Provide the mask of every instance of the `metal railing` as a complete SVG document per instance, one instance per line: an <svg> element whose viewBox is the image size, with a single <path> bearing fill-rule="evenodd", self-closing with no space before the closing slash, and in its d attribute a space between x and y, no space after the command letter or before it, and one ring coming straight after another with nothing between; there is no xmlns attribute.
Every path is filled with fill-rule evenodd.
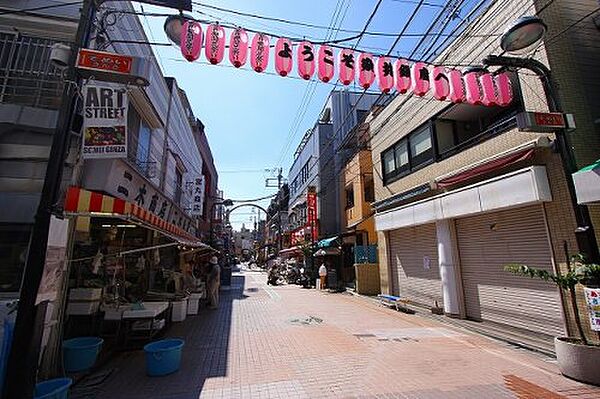
<svg viewBox="0 0 600 399"><path fill-rule="evenodd" d="M29 37L18 34L0 33L0 103L8 103L41 108L56 109L60 108L63 83L62 71L50 64L50 54L51 46L56 42L48 39Z"/></svg>

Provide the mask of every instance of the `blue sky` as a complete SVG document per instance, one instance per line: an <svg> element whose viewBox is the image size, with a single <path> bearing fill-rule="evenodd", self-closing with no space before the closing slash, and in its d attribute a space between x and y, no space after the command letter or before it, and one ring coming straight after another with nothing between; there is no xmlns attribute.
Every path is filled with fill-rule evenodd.
<svg viewBox="0 0 600 399"><path fill-rule="evenodd" d="M275 192L273 188L265 188L265 178L275 175L264 170L282 166L286 177L296 147L304 132L314 124L333 86L329 84L316 83L302 117L294 125L309 83L303 80L256 73L247 64L240 69L230 68L227 56L219 66L206 65L204 54L194 63L185 62L178 47L153 46L165 74L176 78L180 87L186 91L195 113L204 123L219 173L219 184L227 198L244 199L261 197ZM343 14L342 28L360 31L378 0L311 0L297 1L263 0L248 1L238 0L210 0L201 3L239 11L328 26L337 7L342 4L338 24ZM216 19L254 30L261 30L287 37L303 37L323 40L328 32L323 30L289 25L234 15L194 5L193 17L200 19ZM398 33L416 6L416 0L384 0L370 26L368 31ZM407 33L423 33L441 8L432 6L423 6ZM163 30L164 17L141 17L149 39L158 42L168 42ZM357 48L378 47L373 53L385 53L394 41L394 37L364 37ZM419 39L413 37L402 39L393 54L407 56ZM237 230L243 221L249 226L250 208L242 208L231 216L233 227ZM144 5L144 11L171 12L167 9ZM444 0L426 0L427 4L444 4ZM273 55L271 51L268 71L273 72ZM337 38L346 37L352 34L339 32ZM472 5L476 1L466 0L465 4ZM290 76L298 76L294 68ZM356 41L349 41L347 46L352 46ZM262 201L265 208L269 201ZM210 15L201 15L196 10ZM230 31L226 29L228 41Z"/></svg>

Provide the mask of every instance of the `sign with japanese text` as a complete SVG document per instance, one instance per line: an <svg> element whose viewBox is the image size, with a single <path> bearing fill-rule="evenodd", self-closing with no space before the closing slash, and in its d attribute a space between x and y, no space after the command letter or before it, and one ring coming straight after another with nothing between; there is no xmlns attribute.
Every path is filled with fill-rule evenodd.
<svg viewBox="0 0 600 399"><path fill-rule="evenodd" d="M600 288L589 288L585 287L584 291L590 317L591 329L594 331L600 331Z"/></svg>
<svg viewBox="0 0 600 399"><path fill-rule="evenodd" d="M102 158L122 158L127 157L127 121L128 97L125 89L106 85L89 84L84 86L83 91L84 102L83 111L84 117L82 151L83 159Z"/></svg>
<svg viewBox="0 0 600 399"><path fill-rule="evenodd" d="M203 209L205 190L205 179L201 176L194 178L192 184L192 195L191 210L190 214L194 216L198 216L203 214Z"/></svg>
<svg viewBox="0 0 600 399"><path fill-rule="evenodd" d="M525 131L541 131L539 132L552 131L567 127L565 115L561 113L541 112L523 112L517 115L517 124L520 130Z"/></svg>
<svg viewBox="0 0 600 399"><path fill-rule="evenodd" d="M312 228L312 226L316 226L317 220L317 195L314 187L309 187L307 195L307 223L311 228L311 232L313 240L316 240L318 237L318 232L316 228Z"/></svg>
<svg viewBox="0 0 600 399"><path fill-rule="evenodd" d="M132 70L133 57L132 56L87 49L81 49L79 52L77 62L77 68L82 69L100 71L121 74L129 74Z"/></svg>

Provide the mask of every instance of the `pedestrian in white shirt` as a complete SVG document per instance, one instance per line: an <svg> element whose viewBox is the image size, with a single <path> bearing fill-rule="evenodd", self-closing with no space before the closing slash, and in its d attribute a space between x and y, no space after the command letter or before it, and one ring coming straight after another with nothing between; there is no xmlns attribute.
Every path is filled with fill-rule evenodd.
<svg viewBox="0 0 600 399"><path fill-rule="evenodd" d="M319 289L324 289L326 285L327 271L327 266L326 268L324 261L319 268L320 285Z"/></svg>

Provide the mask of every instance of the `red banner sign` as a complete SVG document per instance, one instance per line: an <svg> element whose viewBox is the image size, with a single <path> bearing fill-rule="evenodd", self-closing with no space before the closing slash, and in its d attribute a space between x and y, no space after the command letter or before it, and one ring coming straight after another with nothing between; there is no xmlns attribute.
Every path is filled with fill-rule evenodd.
<svg viewBox="0 0 600 399"><path fill-rule="evenodd" d="M307 214L308 224L311 228L312 239L314 240L318 239L318 232L316 227L317 221L317 194L313 191L309 191L307 195Z"/></svg>
<svg viewBox="0 0 600 399"><path fill-rule="evenodd" d="M559 113L550 113L534 112L534 118L536 125L540 126L555 127L565 127L565 123L564 119L563 114Z"/></svg>
<svg viewBox="0 0 600 399"><path fill-rule="evenodd" d="M88 69L115 73L126 74L130 74L132 70L133 57L131 56L86 49L81 49L78 56L77 65L78 68Z"/></svg>

